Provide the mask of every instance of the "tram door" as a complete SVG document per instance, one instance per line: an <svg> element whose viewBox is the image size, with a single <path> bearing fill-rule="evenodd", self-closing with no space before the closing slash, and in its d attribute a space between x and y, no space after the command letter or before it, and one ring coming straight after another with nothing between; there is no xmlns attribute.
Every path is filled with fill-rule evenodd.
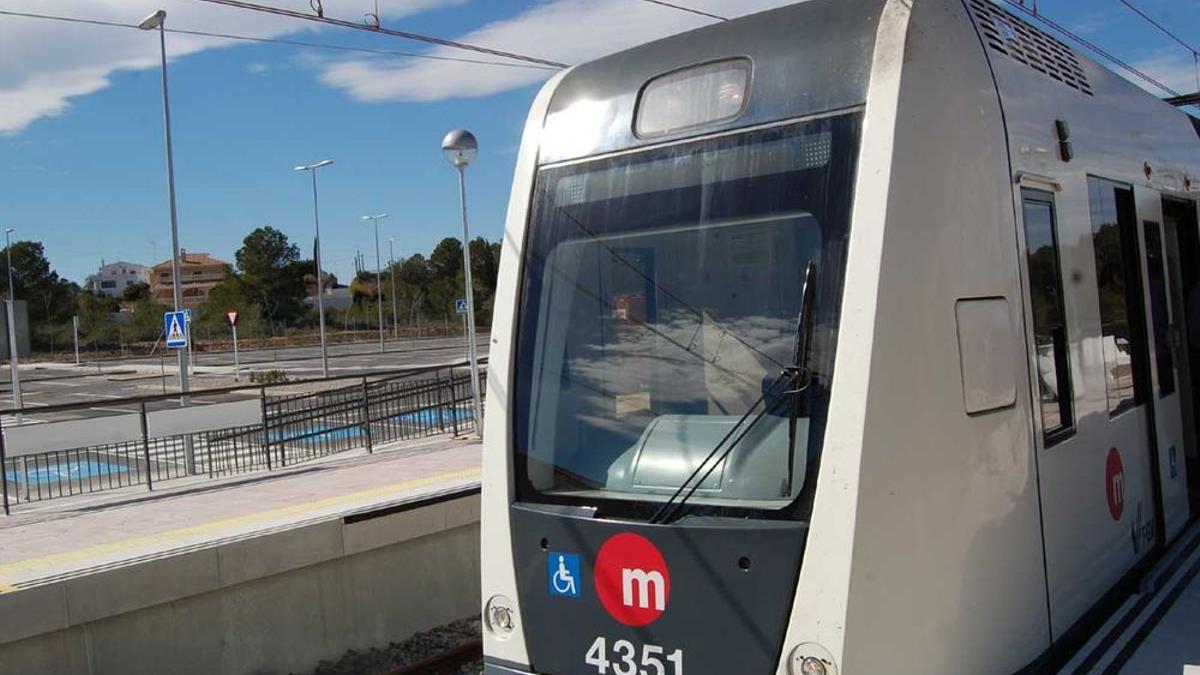
<svg viewBox="0 0 1200 675"><path fill-rule="evenodd" d="M1184 447L1176 450L1175 466L1176 478L1184 485L1191 516L1200 515L1200 447L1198 443L1197 424L1200 420L1200 352L1200 233L1197 222L1197 203L1189 200L1164 197L1162 201L1163 221L1163 234L1165 238L1167 282L1170 290L1171 322L1168 330L1181 407ZM1170 482L1171 467L1168 463L1163 482Z"/></svg>
<svg viewBox="0 0 1200 675"><path fill-rule="evenodd" d="M1150 372L1148 397L1151 401L1154 420L1151 445L1152 461L1157 465L1154 474L1156 499L1159 503L1158 524L1161 543L1170 542L1182 531L1190 516L1184 457L1190 441L1182 397L1189 378L1181 377L1180 354L1182 342L1178 323L1184 314L1179 308L1181 294L1173 287L1172 276L1178 276L1165 242L1164 227L1158 220L1142 220L1141 228L1147 305L1149 342L1153 349L1151 361L1147 365Z"/></svg>

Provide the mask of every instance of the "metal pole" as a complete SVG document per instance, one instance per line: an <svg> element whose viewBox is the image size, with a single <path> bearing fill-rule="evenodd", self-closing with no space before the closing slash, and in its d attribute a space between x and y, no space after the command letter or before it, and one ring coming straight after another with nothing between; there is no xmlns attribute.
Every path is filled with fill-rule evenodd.
<svg viewBox="0 0 1200 675"><path fill-rule="evenodd" d="M164 121L170 222L172 249L172 278L174 311L182 310L181 268L173 161L173 150L169 106L168 80L164 24L159 24ZM189 379L188 348L178 350L180 386L181 390L180 406L186 406L188 401ZM192 339L189 333L189 347ZM190 442L188 448L190 456ZM190 331L190 325L186 329Z"/></svg>
<svg viewBox="0 0 1200 675"><path fill-rule="evenodd" d="M260 396L262 420L262 424L263 444L268 470L272 470L271 450L270 452L271 445L269 433L269 424L268 409L265 386L260 389Z"/></svg>
<svg viewBox="0 0 1200 675"><path fill-rule="evenodd" d="M317 302L319 317L319 326L321 349L322 369L323 377L329 377L327 348L326 341L325 315L323 305L323 284L320 248L319 217L317 191L316 168L311 168L312 177L314 211L315 237L314 253L316 269L317 291Z"/></svg>
<svg viewBox="0 0 1200 675"><path fill-rule="evenodd" d="M396 276L396 269L393 246L394 242L394 238L389 238L389 261L391 281L391 297L392 315L393 333L394 339L398 339L397 305L396 288L395 284Z"/></svg>
<svg viewBox="0 0 1200 675"><path fill-rule="evenodd" d="M6 516L11 515L10 512L8 489L8 475L6 469L6 446L2 426L2 419L0 419L0 483L2 483L3 509Z"/></svg>
<svg viewBox="0 0 1200 675"><path fill-rule="evenodd" d="M7 257L9 294L7 311L8 337L10 349L10 358L11 380L14 404L18 411L23 410L23 400L19 372L19 360L16 340L15 317L15 292L11 250L11 243L10 236L13 229L9 228L6 232L6 251ZM18 412L18 424L21 420L21 412Z"/></svg>
<svg viewBox="0 0 1200 675"><path fill-rule="evenodd" d="M73 315L74 352L75 356L75 365L80 365L79 347L78 338L78 315Z"/></svg>
<svg viewBox="0 0 1200 675"><path fill-rule="evenodd" d="M458 169L459 173L460 197L462 215L463 237L464 274L466 288L468 345L468 355L470 364L473 406L473 417L478 434L482 432L482 403L479 389L476 338L470 251L465 189L465 167L459 164Z"/></svg>
<svg viewBox="0 0 1200 675"><path fill-rule="evenodd" d="M376 275L377 307L379 335L379 345L381 354L385 351L385 329L383 315L382 282L381 279L381 263L379 241L379 232L378 217L372 218L374 224L376 263Z"/></svg>
<svg viewBox="0 0 1200 675"><path fill-rule="evenodd" d="M373 441L371 427L369 388L367 378L365 375L362 379L362 422L366 439L366 449L369 454L373 453Z"/></svg>
<svg viewBox="0 0 1200 675"><path fill-rule="evenodd" d="M140 427L144 456L146 463L148 490L153 491L152 470L149 442L146 404L144 400L140 405Z"/></svg>
<svg viewBox="0 0 1200 675"><path fill-rule="evenodd" d="M235 363L235 381L240 381L240 365L238 347L238 342L236 324L232 324L233 348L233 352Z"/></svg>

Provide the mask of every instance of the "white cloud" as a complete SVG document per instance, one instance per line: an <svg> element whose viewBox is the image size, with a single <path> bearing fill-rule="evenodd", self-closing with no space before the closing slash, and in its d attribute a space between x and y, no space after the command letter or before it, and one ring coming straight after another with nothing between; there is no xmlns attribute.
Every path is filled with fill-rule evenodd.
<svg viewBox="0 0 1200 675"><path fill-rule="evenodd" d="M70 105L72 99L93 93L107 87L114 72L157 67L159 56L156 36L125 28L90 26L0 15L0 133L20 131L38 119L62 114ZM13 0L4 3L4 10L45 14L136 24L156 5L168 11L167 26L212 32L222 32L267 37L314 30L314 23L187 0L168 0L144 5L124 0ZM199 36L169 34L167 42L169 58L240 43ZM390 0L385 6L385 19L396 19L436 7L464 4L468 0ZM308 0L274 0L274 5L308 12ZM327 1L328 16L334 8Z"/></svg>
<svg viewBox="0 0 1200 675"><path fill-rule="evenodd" d="M462 41L566 63L577 63L658 38L712 23L711 19L636 0L548 0L511 19L494 22L455 39ZM484 96L548 79L549 71L519 68L503 68L450 62L428 61L397 64L376 59L347 59L326 66L319 79L326 84L343 90L360 101L426 101ZM724 16L737 16L787 4L795 0L710 0L706 2L693 1L690 6ZM466 53L448 48L438 48L428 53L439 56L462 56Z"/></svg>
<svg viewBox="0 0 1200 675"><path fill-rule="evenodd" d="M1191 55L1177 49L1159 51L1146 58L1132 62L1131 65L1167 86L1181 93L1196 92L1200 86L1197 81L1197 67ZM1122 70L1121 72L1126 78L1157 96L1162 97L1168 95L1156 87Z"/></svg>

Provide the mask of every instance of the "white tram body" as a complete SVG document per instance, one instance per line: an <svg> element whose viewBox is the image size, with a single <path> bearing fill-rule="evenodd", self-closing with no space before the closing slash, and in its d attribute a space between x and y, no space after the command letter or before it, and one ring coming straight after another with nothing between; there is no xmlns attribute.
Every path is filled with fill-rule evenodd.
<svg viewBox="0 0 1200 675"><path fill-rule="evenodd" d="M1013 673L1049 671L1189 520L1197 497L1191 359L1188 313L1197 273L1200 124L987 0L813 0L682 34L573 68L549 81L532 105L514 175L491 338L483 457L482 590L487 674ZM779 372L804 343L808 381L788 380ZM707 455L727 433L758 423L723 455ZM786 397L785 411L740 418L762 393L762 408ZM815 291L806 299L805 270L815 270Z"/></svg>

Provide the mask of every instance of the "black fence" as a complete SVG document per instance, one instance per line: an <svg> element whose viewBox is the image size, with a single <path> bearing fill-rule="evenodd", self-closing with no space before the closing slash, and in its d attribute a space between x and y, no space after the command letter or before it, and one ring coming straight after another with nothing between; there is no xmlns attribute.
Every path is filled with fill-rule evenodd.
<svg viewBox="0 0 1200 675"><path fill-rule="evenodd" d="M135 414L140 418L140 439L35 452L11 446L10 433L0 434L0 465L3 469L3 504L6 515L12 505L142 485L150 489L161 482L185 478L211 478L249 472L273 470L356 449L371 451L380 444L450 433L475 433L470 370L463 363L455 365L362 376L190 392L191 407L201 411L204 399L241 402L243 410L256 398L262 412L256 423L193 430L188 433L156 436L148 421L158 412L180 408L179 394L104 401L104 409L120 414L67 420L76 425L109 425L118 417L127 424ZM50 416L96 410L94 403L44 407L19 411L24 415ZM18 411L0 411L0 427L12 431ZM26 424L21 430L48 431L52 428ZM485 370L477 372L481 396L484 390Z"/></svg>

